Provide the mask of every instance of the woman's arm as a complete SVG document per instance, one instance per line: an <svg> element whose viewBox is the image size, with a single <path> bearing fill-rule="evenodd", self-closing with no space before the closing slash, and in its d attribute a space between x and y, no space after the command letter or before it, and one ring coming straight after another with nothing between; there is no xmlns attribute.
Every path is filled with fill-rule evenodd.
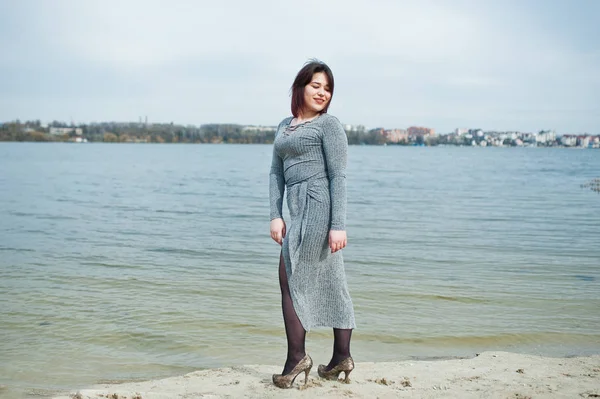
<svg viewBox="0 0 600 399"><path fill-rule="evenodd" d="M345 229L346 219L346 184L347 144L347 136L340 123L334 116L326 119L323 132L323 147L329 180L331 203L331 225L329 235L329 245L332 254L346 247L347 243L347 237Z"/></svg>
<svg viewBox="0 0 600 399"><path fill-rule="evenodd" d="M330 117L325 121L322 142L330 185L331 209L331 230L345 230L346 218L346 175L347 153L348 144L346 134L340 122L334 117Z"/></svg>
<svg viewBox="0 0 600 399"><path fill-rule="evenodd" d="M285 190L285 181L283 171L283 161L273 147L272 161L270 171L269 189L270 199L270 219L282 218L282 210L283 198Z"/></svg>
<svg viewBox="0 0 600 399"><path fill-rule="evenodd" d="M282 210L283 198L285 190L285 180L283 170L283 160L277 153L273 144L272 164L271 162L269 185L270 207L270 234L273 240L281 245L286 234L286 226L282 216ZM281 125L277 129L275 136L276 138Z"/></svg>

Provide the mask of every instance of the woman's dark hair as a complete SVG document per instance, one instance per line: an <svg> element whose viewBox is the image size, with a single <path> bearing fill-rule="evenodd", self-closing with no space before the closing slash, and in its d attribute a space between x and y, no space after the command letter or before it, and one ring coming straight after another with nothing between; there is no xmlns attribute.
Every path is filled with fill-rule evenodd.
<svg viewBox="0 0 600 399"><path fill-rule="evenodd" d="M324 62L314 59L308 61L298 73L291 88L291 110L294 117L298 117L300 112L304 107L304 92L305 86L311 82L314 74L316 73L323 72L327 77L329 89L332 99L334 90L334 79L332 71ZM321 113L326 113L331 102L331 98L330 100Z"/></svg>

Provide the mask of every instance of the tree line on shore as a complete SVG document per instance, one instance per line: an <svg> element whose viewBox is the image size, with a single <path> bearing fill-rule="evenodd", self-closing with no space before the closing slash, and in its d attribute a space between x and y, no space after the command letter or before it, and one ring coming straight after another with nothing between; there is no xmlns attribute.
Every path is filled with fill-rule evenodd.
<svg viewBox="0 0 600 399"><path fill-rule="evenodd" d="M44 127L39 120L22 122L16 121L0 124L0 141L35 142L70 142L84 139L89 142L132 143L226 143L249 144L269 144L273 142L276 128L255 127L232 124L206 124L198 126L172 124L159 124L104 122L74 126L63 122L55 121ZM380 134L381 129L375 129L369 130L362 127L356 130L346 131L349 144L381 145L386 143L386 137ZM427 141L422 140L420 144L435 145L431 140ZM59 133L52 134L53 128L58 128Z"/></svg>

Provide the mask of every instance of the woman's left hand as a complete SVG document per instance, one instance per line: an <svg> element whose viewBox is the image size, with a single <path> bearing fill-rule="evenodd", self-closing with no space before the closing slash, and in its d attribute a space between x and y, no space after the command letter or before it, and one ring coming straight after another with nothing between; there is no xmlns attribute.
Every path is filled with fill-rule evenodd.
<svg viewBox="0 0 600 399"><path fill-rule="evenodd" d="M346 231L338 230L330 230L329 235L329 246L332 254L346 247L347 243L347 238Z"/></svg>

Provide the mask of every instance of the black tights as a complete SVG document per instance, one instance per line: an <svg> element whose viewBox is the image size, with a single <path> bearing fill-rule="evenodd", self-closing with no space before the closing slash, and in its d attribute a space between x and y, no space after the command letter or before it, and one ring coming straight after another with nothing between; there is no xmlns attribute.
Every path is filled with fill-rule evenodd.
<svg viewBox="0 0 600 399"><path fill-rule="evenodd" d="M306 355L305 346L305 342L306 332L299 319L295 311L291 297L283 258L280 254L279 273L279 279L282 297L282 308L288 346L287 357L282 374L285 375L292 371L293 367ZM334 328L334 339L333 356L327 367L327 370L331 369L341 361L350 356L350 342L352 329L338 329Z"/></svg>

